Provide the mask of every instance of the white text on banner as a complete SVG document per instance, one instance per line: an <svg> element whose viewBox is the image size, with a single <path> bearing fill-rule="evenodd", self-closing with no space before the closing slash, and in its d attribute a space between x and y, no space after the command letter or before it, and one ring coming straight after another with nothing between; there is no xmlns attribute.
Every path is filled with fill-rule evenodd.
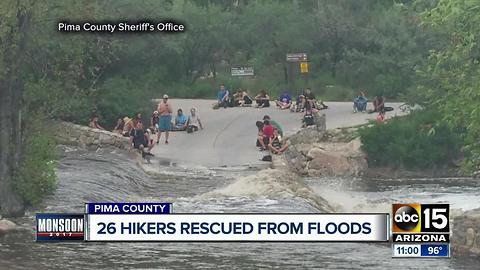
<svg viewBox="0 0 480 270"><path fill-rule="evenodd" d="M311 242L332 241L388 241L389 235L388 214L180 214L162 215L88 215L87 241L222 241L307 241Z"/></svg>

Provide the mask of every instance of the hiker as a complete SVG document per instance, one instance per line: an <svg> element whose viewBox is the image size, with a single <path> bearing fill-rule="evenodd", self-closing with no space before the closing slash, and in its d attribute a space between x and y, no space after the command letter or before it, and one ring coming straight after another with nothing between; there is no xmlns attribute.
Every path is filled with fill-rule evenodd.
<svg viewBox="0 0 480 270"><path fill-rule="evenodd" d="M239 105L240 107L244 107L251 106L253 102L253 99L249 96L248 91L244 90L240 92L242 93L241 94L242 98L243 99L239 100Z"/></svg>
<svg viewBox="0 0 480 270"><path fill-rule="evenodd" d="M133 128L134 127L136 127L138 122L142 122L143 124L142 119L142 114L139 112L138 111L132 119Z"/></svg>
<svg viewBox="0 0 480 270"><path fill-rule="evenodd" d="M170 129L171 125L172 115L172 108L168 100L169 99L168 95L164 94L162 101L159 103L158 107L158 111L160 115L159 124L159 131L157 135L157 142L155 143L159 144L162 132L165 132L165 144L168 144L169 134Z"/></svg>
<svg viewBox="0 0 480 270"><path fill-rule="evenodd" d="M124 126L122 134L125 137L129 137L130 131L134 129L134 127L132 119L128 117L125 117L123 118Z"/></svg>
<svg viewBox="0 0 480 270"><path fill-rule="evenodd" d="M385 104L386 99L384 98L382 94L377 94L375 98L372 103L374 108L372 112L382 112L380 111L384 110Z"/></svg>
<svg viewBox="0 0 480 270"><path fill-rule="evenodd" d="M195 108L191 108L190 113L191 113L189 117L188 116L187 129L187 133L192 133L199 130L199 128L203 130L203 126L200 119L199 114L197 113Z"/></svg>
<svg viewBox="0 0 480 270"><path fill-rule="evenodd" d="M140 121L139 123L138 121L135 128L131 130L129 142L132 147L141 151L142 155L142 157L148 156L152 156L154 155L150 153L151 150L154 146L153 141L151 141L149 135L147 131L143 129L143 123Z"/></svg>
<svg viewBox="0 0 480 270"><path fill-rule="evenodd" d="M232 99L232 107L236 107L240 106L240 105L243 101L243 91L240 89L233 94Z"/></svg>
<svg viewBox="0 0 480 270"><path fill-rule="evenodd" d="M364 92L362 91L360 91L359 95L354 99L353 104L353 109L354 113L358 112L358 111L362 112L366 112L367 104L368 100L366 97Z"/></svg>
<svg viewBox="0 0 480 270"><path fill-rule="evenodd" d="M113 130L113 132L121 135L123 134L124 126L125 124L122 118L121 117L117 119L117 121L116 125Z"/></svg>
<svg viewBox="0 0 480 270"><path fill-rule="evenodd" d="M256 102L256 107L259 108L269 107L270 105L269 101L270 99L270 98L267 93L266 90L261 90L259 94L254 98Z"/></svg>
<svg viewBox="0 0 480 270"><path fill-rule="evenodd" d="M265 147L266 149L265 141L264 143L263 131L264 123L261 121L257 121L256 124L256 126L258 130L257 136L256 147L258 147L261 149L259 150L264 150Z"/></svg>
<svg viewBox="0 0 480 270"><path fill-rule="evenodd" d="M275 129L273 132L273 136L271 137L269 142L268 147L273 154L281 154L288 149L288 143L283 141L279 133L278 134L278 130Z"/></svg>
<svg viewBox="0 0 480 270"><path fill-rule="evenodd" d="M295 106L292 106L291 109L292 112L304 112L305 110L305 105L306 103L305 96L301 94L297 97Z"/></svg>
<svg viewBox="0 0 480 270"><path fill-rule="evenodd" d="M261 149L259 150L266 150L268 149L268 145L270 141L270 138L272 138L274 133L274 126L272 125L271 124L269 120L264 120L263 123L262 133L262 137L260 141Z"/></svg>
<svg viewBox="0 0 480 270"><path fill-rule="evenodd" d="M379 123L379 124L384 122L385 120L385 116L386 112L383 110L381 111L380 111L376 118L376 122Z"/></svg>
<svg viewBox="0 0 480 270"><path fill-rule="evenodd" d="M310 88L306 88L303 94L303 95L305 98L305 103L303 107L306 109L310 107L312 109L322 110L328 108L328 106L324 104L322 100L317 101L315 96L311 90Z"/></svg>
<svg viewBox="0 0 480 270"><path fill-rule="evenodd" d="M283 131L281 127L278 123L278 122L275 121L271 119L269 115L264 115L263 119L264 121L267 120L269 121L271 125L273 125L274 128L277 129L280 135L283 136Z"/></svg>
<svg viewBox="0 0 480 270"><path fill-rule="evenodd" d="M178 109L177 112L177 116L176 116L174 125L172 127L172 131L184 131L187 129L188 119L183 113L183 111L182 109Z"/></svg>
<svg viewBox="0 0 480 270"><path fill-rule="evenodd" d="M220 90L218 91L217 96L218 107L222 107L227 108L227 105L228 107L230 97L229 96L229 91L225 88L224 84L221 84L220 86Z"/></svg>
<svg viewBox="0 0 480 270"><path fill-rule="evenodd" d="M291 107L292 103L292 99L290 94L286 91L284 91L279 97L279 98L276 102L276 104L281 110L288 109Z"/></svg>
<svg viewBox="0 0 480 270"><path fill-rule="evenodd" d="M91 119L88 126L91 128L95 129L104 130L106 130L97 122L99 121L99 117L98 115L94 115Z"/></svg>
<svg viewBox="0 0 480 270"><path fill-rule="evenodd" d="M154 111L151 117L150 126L150 130L151 128L152 133L154 133L158 132L159 128L159 115L158 111Z"/></svg>
<svg viewBox="0 0 480 270"><path fill-rule="evenodd" d="M302 121L302 127L306 127L310 126L315 125L314 117L313 113L311 109L307 110L306 111Z"/></svg>

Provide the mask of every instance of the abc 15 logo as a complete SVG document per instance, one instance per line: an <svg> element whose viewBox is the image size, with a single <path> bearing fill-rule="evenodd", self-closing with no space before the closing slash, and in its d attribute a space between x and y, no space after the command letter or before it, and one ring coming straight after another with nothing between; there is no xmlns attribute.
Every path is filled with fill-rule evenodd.
<svg viewBox="0 0 480 270"><path fill-rule="evenodd" d="M435 232L449 232L449 204L392 204L392 233L412 233Z"/></svg>

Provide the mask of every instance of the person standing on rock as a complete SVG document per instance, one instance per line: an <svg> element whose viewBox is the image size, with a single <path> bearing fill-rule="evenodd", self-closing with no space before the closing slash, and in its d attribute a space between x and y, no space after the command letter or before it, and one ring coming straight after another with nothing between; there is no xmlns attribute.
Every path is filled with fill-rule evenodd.
<svg viewBox="0 0 480 270"><path fill-rule="evenodd" d="M157 144L159 143L161 136L162 132L165 132L165 144L168 144L169 134L170 129L171 125L172 115L172 107L168 100L169 99L168 95L164 94L162 101L159 103L157 111L158 111L160 115L159 124L159 131L157 137Z"/></svg>

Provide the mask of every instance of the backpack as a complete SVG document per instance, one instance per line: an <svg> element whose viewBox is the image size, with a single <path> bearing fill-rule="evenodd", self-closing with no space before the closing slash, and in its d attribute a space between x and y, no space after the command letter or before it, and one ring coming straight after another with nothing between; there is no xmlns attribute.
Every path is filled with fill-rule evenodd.
<svg viewBox="0 0 480 270"><path fill-rule="evenodd" d="M314 125L314 119L313 115L307 115L309 114L305 115L303 120L306 126L309 126Z"/></svg>
<svg viewBox="0 0 480 270"><path fill-rule="evenodd" d="M267 155L263 157L262 160L262 161L266 161L271 162L272 160L272 156L271 155Z"/></svg>

